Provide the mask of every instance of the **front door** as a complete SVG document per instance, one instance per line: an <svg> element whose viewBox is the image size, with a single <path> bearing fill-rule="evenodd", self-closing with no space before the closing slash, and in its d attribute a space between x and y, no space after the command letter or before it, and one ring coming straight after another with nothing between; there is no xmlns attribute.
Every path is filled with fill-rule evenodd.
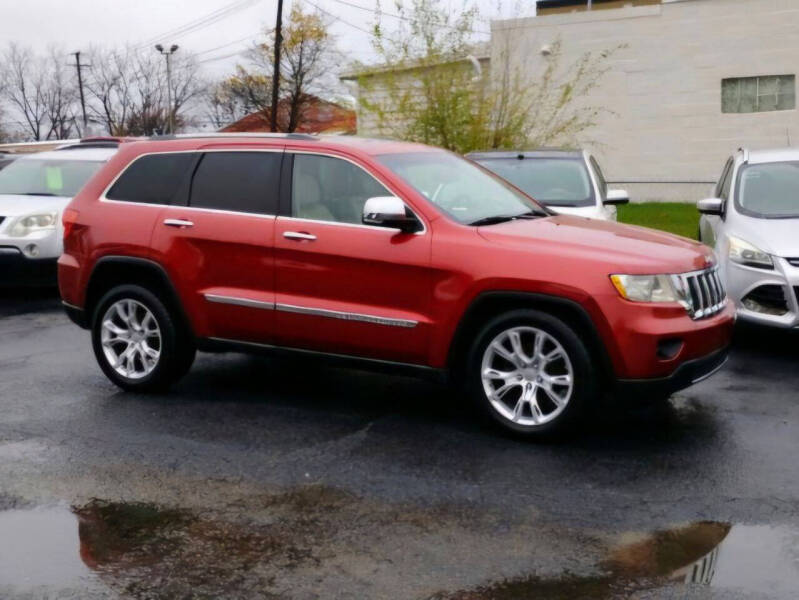
<svg viewBox="0 0 799 600"><path fill-rule="evenodd" d="M396 229L362 225L363 204L369 197L393 195L388 189L362 167L346 159L321 155L297 153L293 158L290 216L278 216L275 235L276 283L276 329L280 345L332 353L419 364L426 362L430 323L431 283L430 264L431 234L424 226L418 233L403 233Z"/></svg>
<svg viewBox="0 0 799 600"><path fill-rule="evenodd" d="M176 284L199 337L263 343L272 343L274 334L274 267L273 240L278 201L280 172L283 153L282 149L274 151L203 151L195 168L184 206L170 206L163 209L156 225L152 244L158 261L167 266L171 278Z"/></svg>

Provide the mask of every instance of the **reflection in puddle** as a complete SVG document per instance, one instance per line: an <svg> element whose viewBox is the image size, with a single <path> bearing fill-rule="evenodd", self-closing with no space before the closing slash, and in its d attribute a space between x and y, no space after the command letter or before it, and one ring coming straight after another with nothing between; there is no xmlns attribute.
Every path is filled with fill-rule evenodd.
<svg viewBox="0 0 799 600"><path fill-rule="evenodd" d="M358 582L358 557L365 552L381 557L379 540L360 540L356 546L324 547L319 536L327 517L337 522L353 498L330 488L310 487L260 499L261 523L238 523L144 503L114 503L95 501L82 507L0 511L0 590L32 590L44 586L78 589L93 580L132 597L161 598L237 594L243 597L268 597L264 590L274 586L274 575L304 566L320 582L326 565L342 578ZM731 525L713 522L701 522L646 534L621 535L591 576L563 575L551 578L535 576L503 581L469 590L438 594L430 598L457 600L499 600L597 598L628 597L636 592L673 586L696 585L738 589L793 599L799 587L799 530L764 526ZM402 578L413 578L415 573L396 564ZM435 529L425 528L425 534L435 534ZM447 543L459 544L457 535Z"/></svg>
<svg viewBox="0 0 799 600"><path fill-rule="evenodd" d="M795 598L799 587L799 530L763 526L735 526L713 522L702 522L649 534L623 536L621 542L611 551L608 559L599 565L600 575L582 577L567 575L555 578L527 577L499 582L471 590L434 596L436 600L498 600L596 598L628 597L632 593L678 585L703 585L759 593L778 598Z"/></svg>

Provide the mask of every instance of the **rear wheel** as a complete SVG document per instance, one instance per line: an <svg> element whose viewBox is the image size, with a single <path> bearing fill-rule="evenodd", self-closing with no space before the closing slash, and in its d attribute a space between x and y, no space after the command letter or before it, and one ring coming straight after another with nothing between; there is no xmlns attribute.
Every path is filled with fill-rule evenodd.
<svg viewBox="0 0 799 600"><path fill-rule="evenodd" d="M585 407L595 402L599 393L597 376L588 351L575 332L565 323L556 317L534 310L519 310L504 314L487 323L478 335L469 355L467 383L470 393L480 408L505 429L530 437L540 437L563 432L575 423Z"/></svg>
<svg viewBox="0 0 799 600"><path fill-rule="evenodd" d="M148 289L135 285L123 285L111 289L99 302L93 319L92 338L95 355L105 375L118 386L131 391L152 391L165 389L186 373L193 362L196 351L194 345L165 305Z"/></svg>

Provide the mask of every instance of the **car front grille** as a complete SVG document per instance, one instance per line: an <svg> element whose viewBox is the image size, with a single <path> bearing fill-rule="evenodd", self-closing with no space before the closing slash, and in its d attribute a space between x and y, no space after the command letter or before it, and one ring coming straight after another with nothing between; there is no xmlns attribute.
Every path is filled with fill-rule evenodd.
<svg viewBox="0 0 799 600"><path fill-rule="evenodd" d="M799 267L799 258L787 258L786 260L793 266L798 267Z"/></svg>
<svg viewBox="0 0 799 600"><path fill-rule="evenodd" d="M718 274L718 267L712 267L705 270L682 274L677 276L682 282L684 287L690 295L693 305L688 309L691 317L696 320L709 317L721 311L727 303L726 291Z"/></svg>
<svg viewBox="0 0 799 600"><path fill-rule="evenodd" d="M5 218L6 217L0 216L0 225L4 222Z"/></svg>
<svg viewBox="0 0 799 600"><path fill-rule="evenodd" d="M782 285L766 284L757 287L748 293L741 301L745 307L756 312L777 315L782 315L788 312L789 308L787 299Z"/></svg>

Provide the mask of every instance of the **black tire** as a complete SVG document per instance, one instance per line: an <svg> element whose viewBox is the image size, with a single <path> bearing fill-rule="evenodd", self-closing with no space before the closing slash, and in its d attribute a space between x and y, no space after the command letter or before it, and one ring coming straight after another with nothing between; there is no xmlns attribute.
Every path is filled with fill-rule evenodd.
<svg viewBox="0 0 799 600"><path fill-rule="evenodd" d="M469 395L481 412L506 431L527 438L552 438L570 431L590 407L595 406L599 399L601 390L599 374L588 350L576 332L559 318L537 310L521 309L502 314L486 323L475 338L466 360L464 380ZM544 332L559 344L567 356L572 372L572 388L564 407L556 417L536 425L520 424L503 415L494 407L485 390L482 375L484 355L489 345L501 334L516 327L528 327ZM549 402L553 408L549 414L557 412L557 406L545 397L543 390L535 393L541 404ZM554 349L554 344L548 347Z"/></svg>
<svg viewBox="0 0 799 600"><path fill-rule="evenodd" d="M187 373L193 363L196 353L196 348L191 337L180 324L178 317L151 291L139 285L120 285L109 290L99 301L94 312L91 331L93 348L98 363L106 376L119 387L126 390L140 392L163 391ZM132 300L147 309L155 320L160 334L160 353L154 368L147 374L138 378L127 377L118 372L110 362L104 351L102 336L102 321L111 306L122 300Z"/></svg>

